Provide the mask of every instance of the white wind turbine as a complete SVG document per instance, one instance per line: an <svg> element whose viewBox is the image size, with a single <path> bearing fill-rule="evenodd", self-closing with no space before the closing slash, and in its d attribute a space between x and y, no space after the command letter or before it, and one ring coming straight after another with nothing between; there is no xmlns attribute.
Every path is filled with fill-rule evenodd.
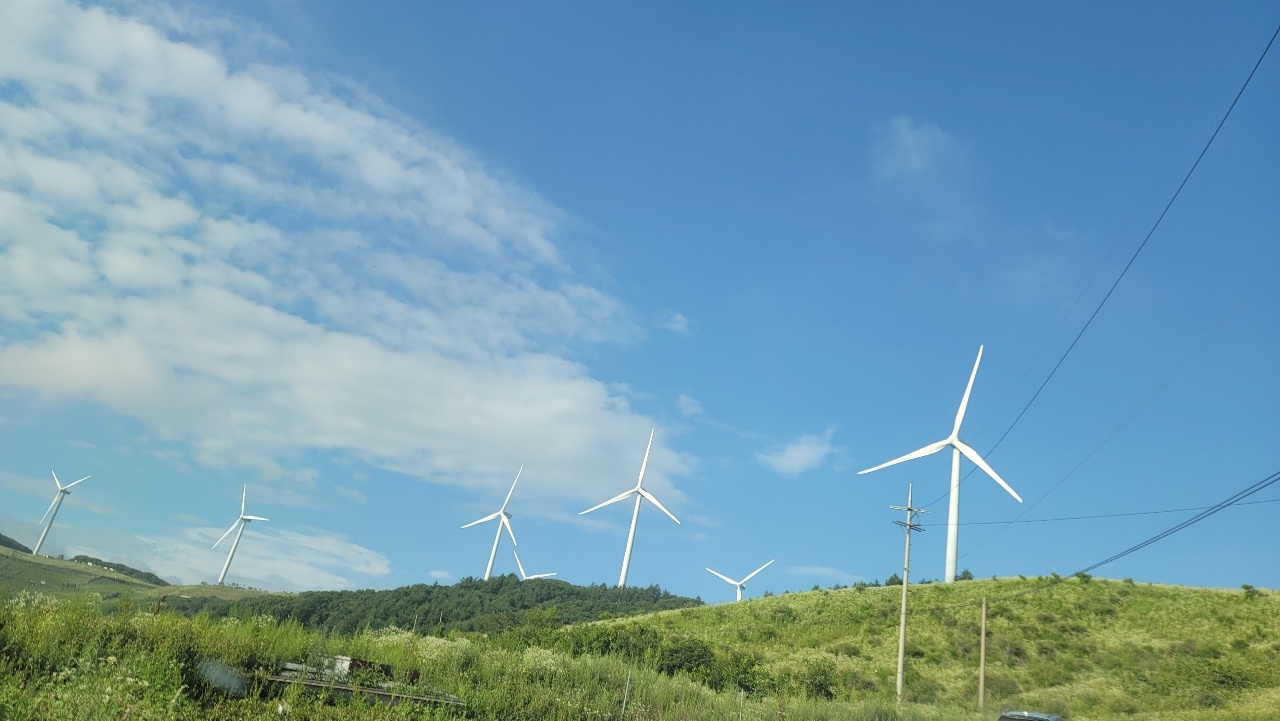
<svg viewBox="0 0 1280 721"><path fill-rule="evenodd" d="M522 464L502 505L498 511L460 527L464 529L495 519L499 520L498 528L496 534L484 577L487 582L490 578L503 528L505 528L514 545L518 545L509 521L512 516L505 511L517 483L522 472Z"/></svg>
<svg viewBox="0 0 1280 721"><path fill-rule="evenodd" d="M86 476L65 486L60 483L55 472L51 472L58 489L51 504L39 521L44 524L46 517L48 520L32 552L33 555L38 555L39 551L66 496L70 494L70 489L91 477Z"/></svg>
<svg viewBox="0 0 1280 721"><path fill-rule="evenodd" d="M706 567L706 570L728 583L736 587L736 602L741 600L743 591L746 584L750 579L773 563L775 560L771 560L748 575L740 581L734 580L718 572Z"/></svg>
<svg viewBox="0 0 1280 721"><path fill-rule="evenodd" d="M643 478L655 430L651 430L651 434L642 464L636 486L628 491L584 511L580 512L580 516L603 507L626 499L635 494L635 502L634 509L618 585L625 586L633 545L641 501L647 499L676 523L681 524L651 493L642 487Z"/></svg>
<svg viewBox="0 0 1280 721"><path fill-rule="evenodd" d="M1021 504L1022 499L973 449L959 438L959 433L983 351L981 345L950 435L944 439L887 462L859 472L865 474L906 461L930 455L951 446L952 456L945 575L945 582L951 582L955 580L958 549L958 521L960 476L959 471L961 454L973 462L1002 487Z"/></svg>
<svg viewBox="0 0 1280 721"><path fill-rule="evenodd" d="M513 554L515 558L521 577L525 581L549 577L557 575L555 572L530 575L526 575L517 553L513 549Z"/></svg>
<svg viewBox="0 0 1280 721"><path fill-rule="evenodd" d="M245 505L247 493L247 483L242 490L242 500L240 516L212 547L215 548L234 530L238 529L229 553L219 576L217 584L222 585L232 559L235 553L247 523L253 521L268 521L269 519L245 514Z"/></svg>

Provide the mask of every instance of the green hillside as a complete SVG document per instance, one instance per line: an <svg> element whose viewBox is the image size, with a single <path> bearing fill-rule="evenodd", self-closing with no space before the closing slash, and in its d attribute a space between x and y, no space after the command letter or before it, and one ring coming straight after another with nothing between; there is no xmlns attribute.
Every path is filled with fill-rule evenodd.
<svg viewBox="0 0 1280 721"><path fill-rule="evenodd" d="M61 599L81 597L88 593L96 593L104 599L114 599L126 591L136 594L155 588L153 584L102 566L38 556L6 548L0 548L0 588L6 589L12 594L25 590L34 591Z"/></svg>
<svg viewBox="0 0 1280 721"><path fill-rule="evenodd" d="M628 719L747 719L927 721L994 719L1002 707L1055 711L1068 721L1260 721L1280 718L1280 595L1270 591L1201 589L1075 578L989 580L912 587L906 703L893 704L899 587L860 587L792 594L564 626L551 605L525 610L516 624L494 633L449 633L442 638L392 627L347 636L272 618L242 605L228 617L157 612L151 599L163 593L170 599L205 591L256 602L264 598L252 591L205 586L155 588L127 597L108 610L93 597L64 602L33 595L11 595L0 607L0 718L134 718L221 719L278 718L281 700L289 704L290 717L337 719L425 718L544 719L618 718L626 695ZM444 692L466 700L466 708L387 707L273 686L265 680L286 662L306 662L337 653L395 665L400 690L413 693ZM976 713L979 608L988 598L988 714ZM209 659L237 669L249 681L244 698L228 697L225 684L197 671Z"/></svg>
<svg viewBox="0 0 1280 721"><path fill-rule="evenodd" d="M30 554L32 549L17 541L3 534L0 534L0 547L10 549L22 553Z"/></svg>
<svg viewBox="0 0 1280 721"><path fill-rule="evenodd" d="M989 598L986 690L989 702L996 706L1044 709L1071 718L1123 718L1138 712L1161 713L1226 709L1280 719L1280 594L1256 590L1216 590L1085 579L992 580L912 587L905 698L918 703L959 709L976 705L981 599ZM901 587L859 587L779 596L537 633L509 633L507 641L582 654L593 648L618 648L653 668L678 668L715 688L772 689L826 699L893 699Z"/></svg>

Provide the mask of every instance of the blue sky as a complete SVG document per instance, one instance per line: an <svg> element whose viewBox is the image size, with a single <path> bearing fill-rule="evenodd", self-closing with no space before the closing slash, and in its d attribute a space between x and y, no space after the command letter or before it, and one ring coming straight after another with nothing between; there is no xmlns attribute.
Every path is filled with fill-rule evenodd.
<svg viewBox="0 0 1280 721"><path fill-rule="evenodd" d="M745 595L884 578L900 569L902 536L892 522L911 482L931 524L945 522L946 454L859 477L855 473L945 436L979 345L986 347L961 437L985 455L1010 425L1092 312L1168 201L1280 21L1271 3L860 6L491 4L298 2L104 5L25 0L0 7L0 523L3 533L33 545L54 483L93 474L64 504L45 549L112 558L187 584L216 580L224 554L209 547L235 518L242 484L248 484L249 512L272 519L248 529L227 580L270 589L390 587L483 574L493 529L458 527L497 509L520 465L525 469L509 507L526 569L578 583L616 582L630 513L623 503L582 517L578 512L633 486L650 428L657 428L645 484L683 523L643 507L629 582L720 602L734 593L703 566L736 578L776 557ZM977 523L1205 507L1280 469L1279 287L1280 66L1269 56L1167 218L1041 396L988 459L1027 503L976 474L962 488L959 566L980 575L1072 573L1174 524L1190 513L1000 526ZM1278 502L1233 508L1098 572L1107 577L1213 586L1280 586ZM933 524L913 545L915 577L942 576L945 530ZM494 571L516 571L506 542Z"/></svg>

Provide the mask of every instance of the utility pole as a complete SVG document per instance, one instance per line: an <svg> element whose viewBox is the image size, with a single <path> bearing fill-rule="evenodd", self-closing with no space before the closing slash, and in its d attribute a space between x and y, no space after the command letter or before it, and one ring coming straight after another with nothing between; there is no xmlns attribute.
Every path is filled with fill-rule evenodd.
<svg viewBox="0 0 1280 721"><path fill-rule="evenodd" d="M912 506L912 486L909 487L907 507L890 506L892 510L906 511L906 521L893 521L897 525L903 527L905 534L904 566L903 570L897 668L896 683L897 702L901 703L903 693L908 589L910 558L910 544L912 531L923 531L922 527L915 523L915 515L921 513L927 513L927 510L917 509Z"/></svg>
<svg viewBox="0 0 1280 721"><path fill-rule="evenodd" d="M986 645L987 599L984 596L982 606L981 630L980 651L980 673L978 685L979 704L980 712L985 712L985 667Z"/></svg>

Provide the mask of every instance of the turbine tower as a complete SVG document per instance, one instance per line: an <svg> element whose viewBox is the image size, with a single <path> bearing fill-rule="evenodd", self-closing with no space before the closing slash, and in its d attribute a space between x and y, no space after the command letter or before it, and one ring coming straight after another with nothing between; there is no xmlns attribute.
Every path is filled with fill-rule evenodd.
<svg viewBox="0 0 1280 721"><path fill-rule="evenodd" d="M46 516L48 520L32 552L33 555L38 555L39 551L66 496L70 494L70 489L91 476L86 476L65 486L61 484L55 472L51 472L58 489L50 506L40 520L40 523L45 523Z"/></svg>
<svg viewBox="0 0 1280 721"><path fill-rule="evenodd" d="M268 521L269 519L245 514L245 505L247 493L247 483L242 490L242 500L240 516L222 536L213 544L213 548L217 547L231 532L239 527L226 560L219 576L217 584L222 585L232 559L235 553L247 523L253 521Z"/></svg>
<svg viewBox="0 0 1280 721"><path fill-rule="evenodd" d="M859 472L864 475L906 461L930 455L948 447L952 449L952 456L945 575L945 582L955 581L958 549L958 523L960 476L959 472L961 455L966 457L980 468L1021 504L1022 499L973 449L959 438L959 433L983 351L981 345L951 432L948 437L900 457Z"/></svg>
<svg viewBox="0 0 1280 721"><path fill-rule="evenodd" d="M582 515L623 500L635 494L635 503L618 585L625 586L629 568L639 511L642 500L648 500L675 522L681 524L651 493L642 487L643 478L655 430L651 429L651 433L642 464L636 486L628 491L579 513Z"/></svg>
<svg viewBox="0 0 1280 721"><path fill-rule="evenodd" d="M735 602L741 601L743 591L746 584L750 579L773 563L773 559L748 575L740 581L736 581L707 567L706 570L730 584L736 587L736 597Z"/></svg>
<svg viewBox="0 0 1280 721"><path fill-rule="evenodd" d="M549 577L557 575L555 572L530 575L526 575L517 553L513 549L513 554L515 558L521 577L523 581Z"/></svg>
<svg viewBox="0 0 1280 721"><path fill-rule="evenodd" d="M484 580L489 581L491 574L503 528L505 528L514 545L518 545L509 521L512 516L505 510L507 506L524 467L521 465L510 489L499 510L482 518L462 526L463 529L498 518L499 522L492 548L485 571Z"/></svg>

